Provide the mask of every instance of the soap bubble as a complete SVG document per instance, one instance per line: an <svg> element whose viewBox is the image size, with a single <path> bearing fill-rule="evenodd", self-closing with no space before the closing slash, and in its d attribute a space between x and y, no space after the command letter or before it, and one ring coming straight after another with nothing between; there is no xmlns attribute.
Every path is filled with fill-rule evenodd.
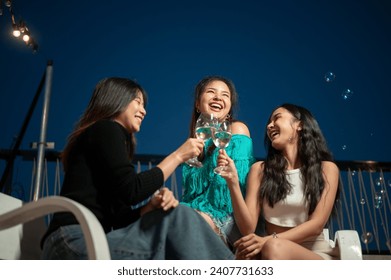
<svg viewBox="0 0 391 280"><path fill-rule="evenodd" d="M333 81L334 81L335 77L336 77L334 73L332 72L327 72L324 76L325 81L329 83Z"/></svg>
<svg viewBox="0 0 391 280"><path fill-rule="evenodd" d="M365 232L361 235L361 239L364 244L367 244L372 242L373 240L373 236L371 232L366 232L365 234Z"/></svg>
<svg viewBox="0 0 391 280"><path fill-rule="evenodd" d="M383 177L379 176L381 177L377 178L375 182L376 186L381 187L383 185L383 181L384 181Z"/></svg>
<svg viewBox="0 0 391 280"><path fill-rule="evenodd" d="M350 99L353 95L354 94L352 90L348 89L347 89L343 91L341 96L342 96L343 99L346 100Z"/></svg>
<svg viewBox="0 0 391 280"><path fill-rule="evenodd" d="M383 208L382 207L384 203L384 199L382 193L376 193L374 199L374 207L377 209Z"/></svg>

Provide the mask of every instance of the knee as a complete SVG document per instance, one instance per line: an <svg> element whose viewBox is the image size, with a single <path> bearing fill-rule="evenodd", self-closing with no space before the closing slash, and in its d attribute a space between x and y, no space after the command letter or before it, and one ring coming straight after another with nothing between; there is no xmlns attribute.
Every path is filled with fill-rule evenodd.
<svg viewBox="0 0 391 280"><path fill-rule="evenodd" d="M265 242L265 243L262 249L262 259L270 260L274 260L283 259L283 240L281 239L276 238L272 238Z"/></svg>

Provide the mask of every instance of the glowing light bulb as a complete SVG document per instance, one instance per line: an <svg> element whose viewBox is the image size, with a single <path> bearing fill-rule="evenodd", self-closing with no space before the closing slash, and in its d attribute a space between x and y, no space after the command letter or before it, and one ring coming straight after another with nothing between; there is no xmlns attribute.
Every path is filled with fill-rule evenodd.
<svg viewBox="0 0 391 280"><path fill-rule="evenodd" d="M20 30L16 29L14 30L13 31L13 36L18 38L18 36L19 38L21 34Z"/></svg>
<svg viewBox="0 0 391 280"><path fill-rule="evenodd" d="M28 34L24 34L23 37L23 41L28 42L30 40L30 36Z"/></svg>

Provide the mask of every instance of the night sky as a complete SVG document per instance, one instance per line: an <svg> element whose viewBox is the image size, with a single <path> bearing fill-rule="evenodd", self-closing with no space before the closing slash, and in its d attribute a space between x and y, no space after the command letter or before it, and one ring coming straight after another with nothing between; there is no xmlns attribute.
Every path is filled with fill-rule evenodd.
<svg viewBox="0 0 391 280"><path fill-rule="evenodd" d="M193 88L204 75L217 74L232 79L240 95L238 118L249 126L254 143L255 157L264 157L263 138L264 129L268 116L275 107L285 102L297 103L311 110L321 126L336 160L360 160L391 161L390 128L391 84L391 4L388 0L270 1L88 1L16 1L12 3L16 21L24 20L39 47L36 54L21 41L13 37L10 13L3 4L3 14L0 19L0 149L10 149L19 131L49 60L53 60L53 75L47 135L47 141L54 142L56 150L62 150L68 135L85 108L96 83L104 77L119 76L135 79L147 90L149 97L147 115L137 136L138 144L137 152L143 154L169 154L187 138L191 112ZM20 149L29 149L29 143L38 141L41 121L43 94L35 111Z"/></svg>

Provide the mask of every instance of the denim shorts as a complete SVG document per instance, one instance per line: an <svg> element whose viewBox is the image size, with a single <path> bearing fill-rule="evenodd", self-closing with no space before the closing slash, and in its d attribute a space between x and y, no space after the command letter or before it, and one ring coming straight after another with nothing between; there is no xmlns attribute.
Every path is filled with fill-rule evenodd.
<svg viewBox="0 0 391 280"><path fill-rule="evenodd" d="M234 242L241 238L242 236L236 224L233 216L228 216L223 222L219 220L213 219L214 222L219 231L220 236L225 242L227 244L230 246L233 246Z"/></svg>

